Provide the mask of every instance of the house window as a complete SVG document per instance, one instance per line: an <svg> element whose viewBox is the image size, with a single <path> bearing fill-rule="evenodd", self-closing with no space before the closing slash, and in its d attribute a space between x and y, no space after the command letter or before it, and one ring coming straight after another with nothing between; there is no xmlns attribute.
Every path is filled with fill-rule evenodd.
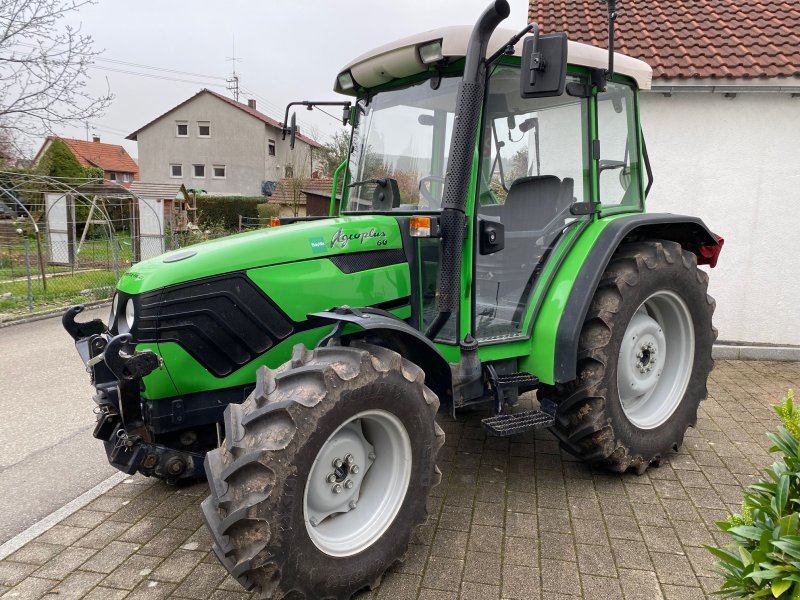
<svg viewBox="0 0 800 600"><path fill-rule="evenodd" d="M182 164L170 164L170 176L174 178L181 178L183 175L182 168Z"/></svg>
<svg viewBox="0 0 800 600"><path fill-rule="evenodd" d="M275 156L276 154L276 146L275 141L270 139L269 141L268 139L268 155L271 156Z"/></svg>
<svg viewBox="0 0 800 600"><path fill-rule="evenodd" d="M197 178L204 178L205 176L205 165L203 164L197 164L193 165L193 176Z"/></svg>
<svg viewBox="0 0 800 600"><path fill-rule="evenodd" d="M213 178L218 179L224 179L226 176L226 165L213 165Z"/></svg>
<svg viewBox="0 0 800 600"><path fill-rule="evenodd" d="M198 129L198 137L210 137L210 121L197 121Z"/></svg>
<svg viewBox="0 0 800 600"><path fill-rule="evenodd" d="M115 172L111 172L110 174L109 172L109 180L112 181L117 181L117 175Z"/></svg>
<svg viewBox="0 0 800 600"><path fill-rule="evenodd" d="M290 178L294 177L293 176L293 168L291 165L287 165L286 167L285 165L285 177Z"/></svg>
<svg viewBox="0 0 800 600"><path fill-rule="evenodd" d="M176 137L188 137L188 121L176 121Z"/></svg>
<svg viewBox="0 0 800 600"><path fill-rule="evenodd" d="M133 177L132 173L121 173L121 178L123 182L131 182L133 181Z"/></svg>

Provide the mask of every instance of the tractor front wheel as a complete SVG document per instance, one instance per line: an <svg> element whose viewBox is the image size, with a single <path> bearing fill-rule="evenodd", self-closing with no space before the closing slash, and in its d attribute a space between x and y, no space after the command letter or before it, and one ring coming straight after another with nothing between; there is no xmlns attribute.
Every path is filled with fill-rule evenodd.
<svg viewBox="0 0 800 600"><path fill-rule="evenodd" d="M223 446L207 454L206 467L211 493L201 508L214 541L214 550L225 567L246 589L257 591L262 598L348 598L364 587L375 587L384 572L404 555L414 530L425 521L428 492L441 478L434 461L445 436L434 420L440 402L424 384L424 371L388 349L357 342L352 346L323 347L310 351L300 345L295 348L292 360L275 371L261 369L256 389L242 405L230 405L225 413L226 434Z"/></svg>
<svg viewBox="0 0 800 600"><path fill-rule="evenodd" d="M642 474L649 465L658 463L663 455L680 447L687 428L696 424L699 403L707 396L706 382L713 365L711 353L716 334L711 321L716 302L707 294L708 276L698 268L695 255L671 241L650 241L626 244L618 249L603 275L582 328L578 351L578 379L570 384L540 387L539 395L557 404L554 432L567 450L591 463L620 473L630 469Z"/></svg>

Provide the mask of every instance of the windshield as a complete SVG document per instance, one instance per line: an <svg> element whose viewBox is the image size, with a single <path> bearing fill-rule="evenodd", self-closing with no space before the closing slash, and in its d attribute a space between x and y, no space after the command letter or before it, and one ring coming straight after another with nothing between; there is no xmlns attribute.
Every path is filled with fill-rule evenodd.
<svg viewBox="0 0 800 600"><path fill-rule="evenodd" d="M459 78L451 77L438 80L426 80L406 88L383 91L358 102L359 118L353 133L353 142L350 158L350 185L348 211L397 211L440 210Z"/></svg>

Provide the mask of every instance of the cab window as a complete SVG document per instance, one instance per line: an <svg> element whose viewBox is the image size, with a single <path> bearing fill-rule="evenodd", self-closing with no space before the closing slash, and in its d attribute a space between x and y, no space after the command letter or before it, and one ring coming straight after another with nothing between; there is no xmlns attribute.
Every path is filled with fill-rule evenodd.
<svg viewBox="0 0 800 600"><path fill-rule="evenodd" d="M597 95L598 133L600 142L599 179L599 198L603 208L623 206L627 208L640 206L642 202L640 182L640 158L636 121L635 98L634 90L630 86L616 82L608 82L606 91Z"/></svg>

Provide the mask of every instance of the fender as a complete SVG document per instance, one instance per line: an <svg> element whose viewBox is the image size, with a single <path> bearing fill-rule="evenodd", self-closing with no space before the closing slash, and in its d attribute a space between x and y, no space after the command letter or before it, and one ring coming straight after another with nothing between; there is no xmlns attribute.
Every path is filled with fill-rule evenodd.
<svg viewBox="0 0 800 600"><path fill-rule="evenodd" d="M577 356L579 337L588 310L603 273L620 244L649 239L662 239L678 242L686 249L696 254L701 264L705 261L702 248L721 246L722 240L712 233L701 219L695 217L662 213L632 215L615 219L608 224L598 238L582 266L574 283L560 320L556 337L554 364L554 379L558 384L573 381L577 375Z"/></svg>
<svg viewBox="0 0 800 600"><path fill-rule="evenodd" d="M407 358L424 370L426 376L425 383L439 398L442 403L450 403L452 398L452 375L449 363L430 340L403 320L388 312L373 308L356 308L342 307L327 311L310 314L309 318L313 317L355 326L372 335L379 337L387 347ZM347 337L362 337L361 332L344 336Z"/></svg>

